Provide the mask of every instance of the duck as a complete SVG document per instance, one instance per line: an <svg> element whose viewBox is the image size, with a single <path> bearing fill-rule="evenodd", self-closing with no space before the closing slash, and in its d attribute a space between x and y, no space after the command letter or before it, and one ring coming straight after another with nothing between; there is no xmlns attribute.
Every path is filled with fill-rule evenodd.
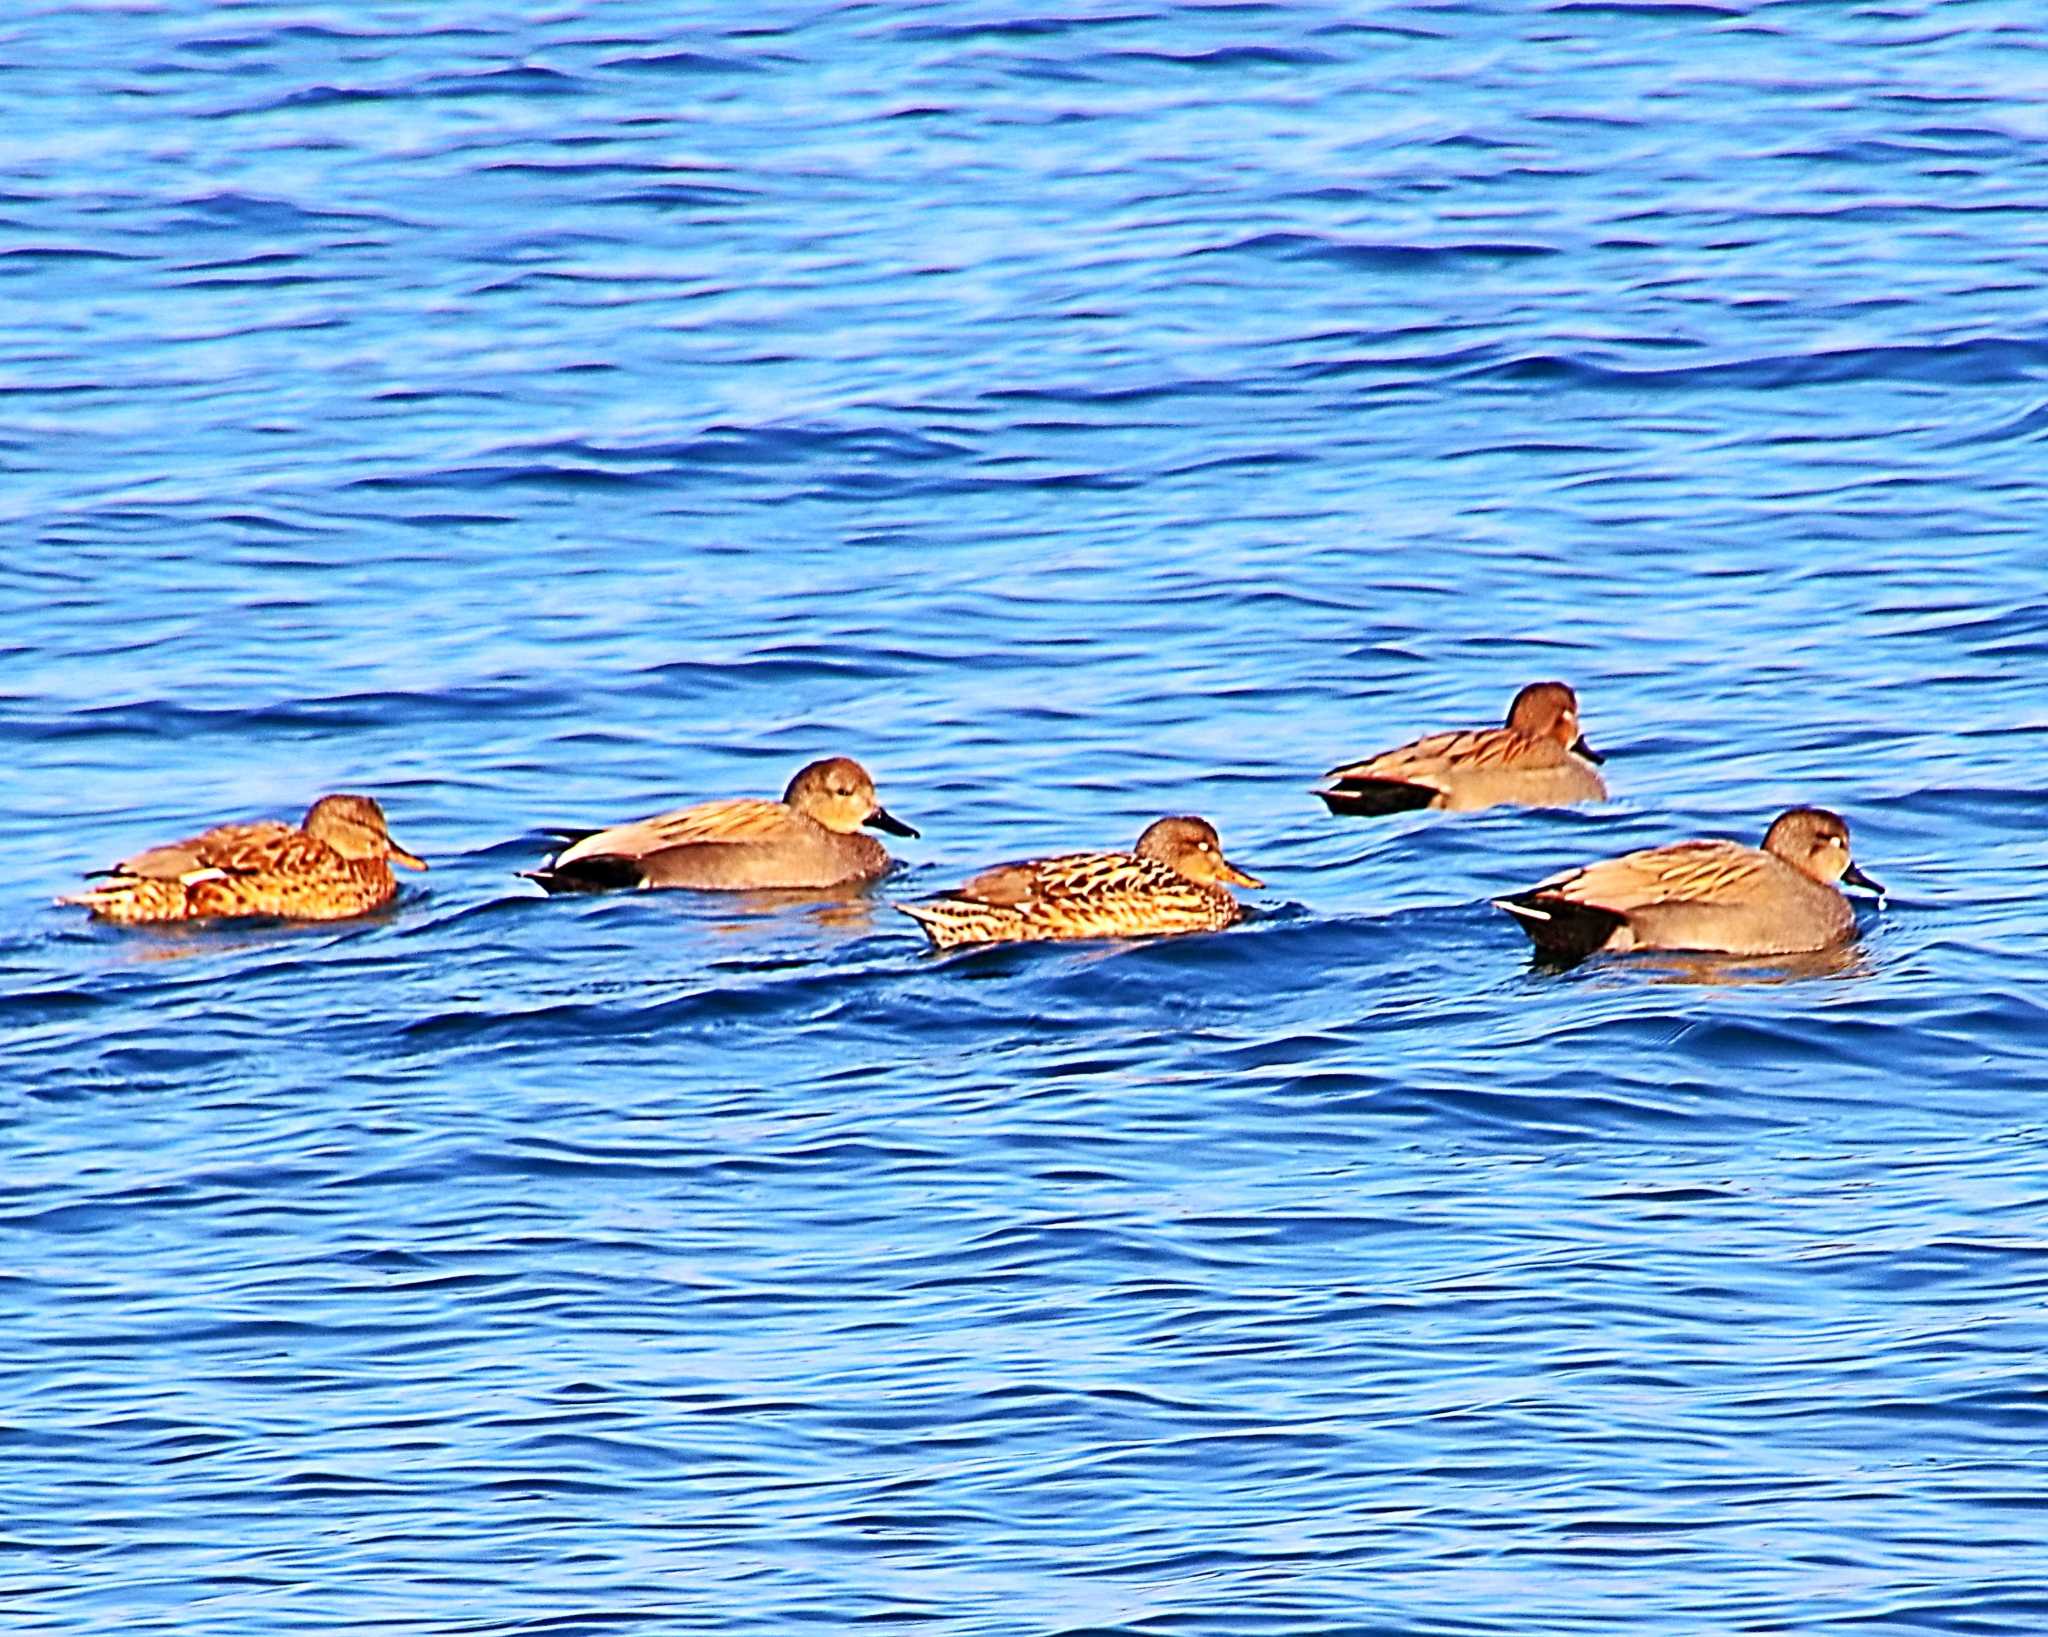
<svg viewBox="0 0 2048 1637"><path fill-rule="evenodd" d="M1220 930L1242 919L1244 909L1225 884L1257 889L1265 884L1227 861L1215 826L1196 816L1171 816L1150 823L1130 851L1079 852L992 867L947 894L894 906L917 922L936 948L1021 941L1126 938Z"/></svg>
<svg viewBox="0 0 2048 1637"><path fill-rule="evenodd" d="M398 891L391 864L425 872L427 863L392 840L383 808L369 796L339 793L319 797L297 826L278 821L227 824L138 853L92 876L105 878L84 892L58 899L58 903L84 907L96 918L127 924L253 917L322 921L350 918L385 905Z"/></svg>
<svg viewBox="0 0 2048 1637"><path fill-rule="evenodd" d="M605 829L549 831L567 844L535 870L520 873L551 894L637 888L683 888L732 891L814 890L857 886L883 876L896 862L862 827L914 839L919 832L882 807L869 772L854 759L837 756L809 763L791 778L780 801L745 797L708 801Z"/></svg>
<svg viewBox="0 0 2048 1637"><path fill-rule="evenodd" d="M1375 816L1425 809L1471 811L1499 805L1555 806L1606 799L1608 790L1596 768L1606 759L1589 745L1580 729L1578 700L1572 688L1556 680L1527 684L1514 696L1503 727L1438 733L1332 770L1316 793L1334 815Z"/></svg>
<svg viewBox="0 0 2048 1637"><path fill-rule="evenodd" d="M1833 810L1795 806L1773 820L1759 849L1722 839L1692 840L1628 853L1560 873L1523 892L1492 901L1521 925L1543 958L1572 962L1598 951L1664 950L1743 955L1791 954L1832 949L1856 933L1851 903L1836 883L1844 882L1881 895L1883 888L1852 861L1848 824Z"/></svg>

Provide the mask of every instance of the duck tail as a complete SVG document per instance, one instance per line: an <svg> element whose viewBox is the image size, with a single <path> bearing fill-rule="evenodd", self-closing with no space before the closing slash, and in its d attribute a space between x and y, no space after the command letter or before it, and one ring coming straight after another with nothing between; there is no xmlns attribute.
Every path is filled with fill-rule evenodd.
<svg viewBox="0 0 2048 1637"><path fill-rule="evenodd" d="M534 881L550 895L602 892L638 888L646 885L646 877L640 860L622 855L594 854L579 857L564 866L551 859L535 870L518 872L520 877Z"/></svg>
<svg viewBox="0 0 2048 1637"><path fill-rule="evenodd" d="M1430 808L1441 793L1428 786L1398 780L1347 776L1319 788L1315 791L1331 813L1343 816L1375 817Z"/></svg>
<svg viewBox="0 0 2048 1637"><path fill-rule="evenodd" d="M943 899L920 901L892 901L891 907L912 919L926 935L934 948L945 949L970 940L966 931L958 922L966 907Z"/></svg>
<svg viewBox="0 0 2048 1637"><path fill-rule="evenodd" d="M1577 962L1606 946L1613 933L1626 922L1624 917L1613 911L1533 890L1492 900L1493 905L1514 919L1531 940L1541 959L1566 964Z"/></svg>
<svg viewBox="0 0 2048 1637"><path fill-rule="evenodd" d="M133 922L178 919L186 913L187 905L184 882L147 879L116 874L81 891L60 896L54 901L60 906L85 908L91 915L118 922Z"/></svg>

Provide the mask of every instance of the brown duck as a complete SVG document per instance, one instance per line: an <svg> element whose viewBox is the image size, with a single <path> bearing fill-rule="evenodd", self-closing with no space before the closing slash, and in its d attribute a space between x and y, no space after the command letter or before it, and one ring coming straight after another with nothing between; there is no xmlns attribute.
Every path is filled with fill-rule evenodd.
<svg viewBox="0 0 2048 1637"><path fill-rule="evenodd" d="M1594 952L1652 949L1762 955L1816 951L1846 942L1856 931L1850 903L1835 884L1841 880L1877 893L1883 890L1851 861L1847 823L1830 810L1802 807L1786 811L1772 823L1759 850L1721 839L1689 841L1630 853L1558 874L1525 892L1494 901L1520 924L1544 957L1572 961Z"/></svg>
<svg viewBox="0 0 2048 1637"><path fill-rule="evenodd" d="M397 890L390 863L425 871L426 863L391 840L380 804L365 795L331 794L314 803L299 826L273 821L219 826L189 838L147 850L96 874L106 878L83 892L58 901L86 907L96 916L123 924L253 916L330 921L355 916L388 902Z"/></svg>
<svg viewBox="0 0 2048 1637"><path fill-rule="evenodd" d="M937 948L973 943L1138 937L1224 929L1242 917L1242 908L1222 882L1256 889L1264 884L1226 861L1215 827L1197 817L1167 817L1148 826L1131 852L1078 853L998 866L980 874L949 894L894 906L917 921Z"/></svg>
<svg viewBox="0 0 2048 1637"><path fill-rule="evenodd" d="M909 838L919 833L881 807L869 772L850 758L836 757L808 764L791 779L781 800L737 798L706 802L602 830L553 832L570 843L528 876L550 893L638 888L690 888L720 890L802 890L852 886L883 876L895 862L879 842L859 832L864 825Z"/></svg>
<svg viewBox="0 0 2048 1637"><path fill-rule="evenodd" d="M1515 695L1503 728L1438 733L1331 771L1317 793L1333 814L1372 816L1423 809L1470 811L1497 805L1553 806L1606 799L1608 789L1594 767L1605 759L1590 747L1580 731L1577 699L1572 689L1559 681L1529 684Z"/></svg>

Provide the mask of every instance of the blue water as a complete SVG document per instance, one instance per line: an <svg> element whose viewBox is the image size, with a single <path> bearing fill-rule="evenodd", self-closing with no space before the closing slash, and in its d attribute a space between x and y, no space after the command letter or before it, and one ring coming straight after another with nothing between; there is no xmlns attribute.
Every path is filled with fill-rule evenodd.
<svg viewBox="0 0 2048 1637"><path fill-rule="evenodd" d="M0 20L0 834L0 1626L31 1632L928 1633L2038 1633L2048 1628L2048 801L2047 118L2038 9L2019 0L1854 4L906 5L20 4ZM1589 856L1697 833L1749 837L1794 801L1837 807L1890 898L1847 959L1813 971L1603 963L1547 975L1485 897ZM857 754L922 838L873 900L773 907L670 894L545 901L514 875L545 851L539 830L760 791L822 753ZM86 869L209 822L298 812L330 789L372 791L433 868L390 914L348 926L121 933L51 904ZM886 900L1037 849L1120 844L1170 811L1203 813L1268 888L1251 925L1216 938L932 957ZM1336 822L1308 794L1324 767L1430 729L1492 722L1522 681L1572 680L1618 798L1592 810Z"/></svg>

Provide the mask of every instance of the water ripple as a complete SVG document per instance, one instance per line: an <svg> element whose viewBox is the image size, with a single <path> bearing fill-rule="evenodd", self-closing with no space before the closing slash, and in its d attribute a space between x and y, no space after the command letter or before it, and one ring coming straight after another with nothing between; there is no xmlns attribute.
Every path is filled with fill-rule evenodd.
<svg viewBox="0 0 2048 1637"><path fill-rule="evenodd" d="M13 887L0 908L0 1223L6 1610L47 1632L391 1629L734 1632L906 1622L942 1632L1575 1632L1700 1630L2033 1632L2043 1625L2043 1041L2042 376L2039 74L2027 21L1991 0L1849 8L1571 0L1524 12L1451 0L1352 20L1289 4L950 11L823 6L692 21L628 0L515 16L138 18L37 2L0 21L21 102L0 209L0 357L10 547L0 567L0 724ZM1802 801L1838 806L1891 897L1838 960L1604 962L1548 973L1487 899L1582 859L1691 834L1745 837ZM547 900L521 879L565 826L754 792L830 750L858 755L921 835L874 893L848 901ZM323 789L373 790L433 871L361 923L120 932L52 904L88 868L221 818L298 815ZM1194 810L1271 886L1224 937L934 956L890 905L1005 857L1110 844ZM1556 673L1577 684L1618 798L1602 808L1338 823L1309 794L1322 768L1431 729L1495 722L1519 683Z"/></svg>

